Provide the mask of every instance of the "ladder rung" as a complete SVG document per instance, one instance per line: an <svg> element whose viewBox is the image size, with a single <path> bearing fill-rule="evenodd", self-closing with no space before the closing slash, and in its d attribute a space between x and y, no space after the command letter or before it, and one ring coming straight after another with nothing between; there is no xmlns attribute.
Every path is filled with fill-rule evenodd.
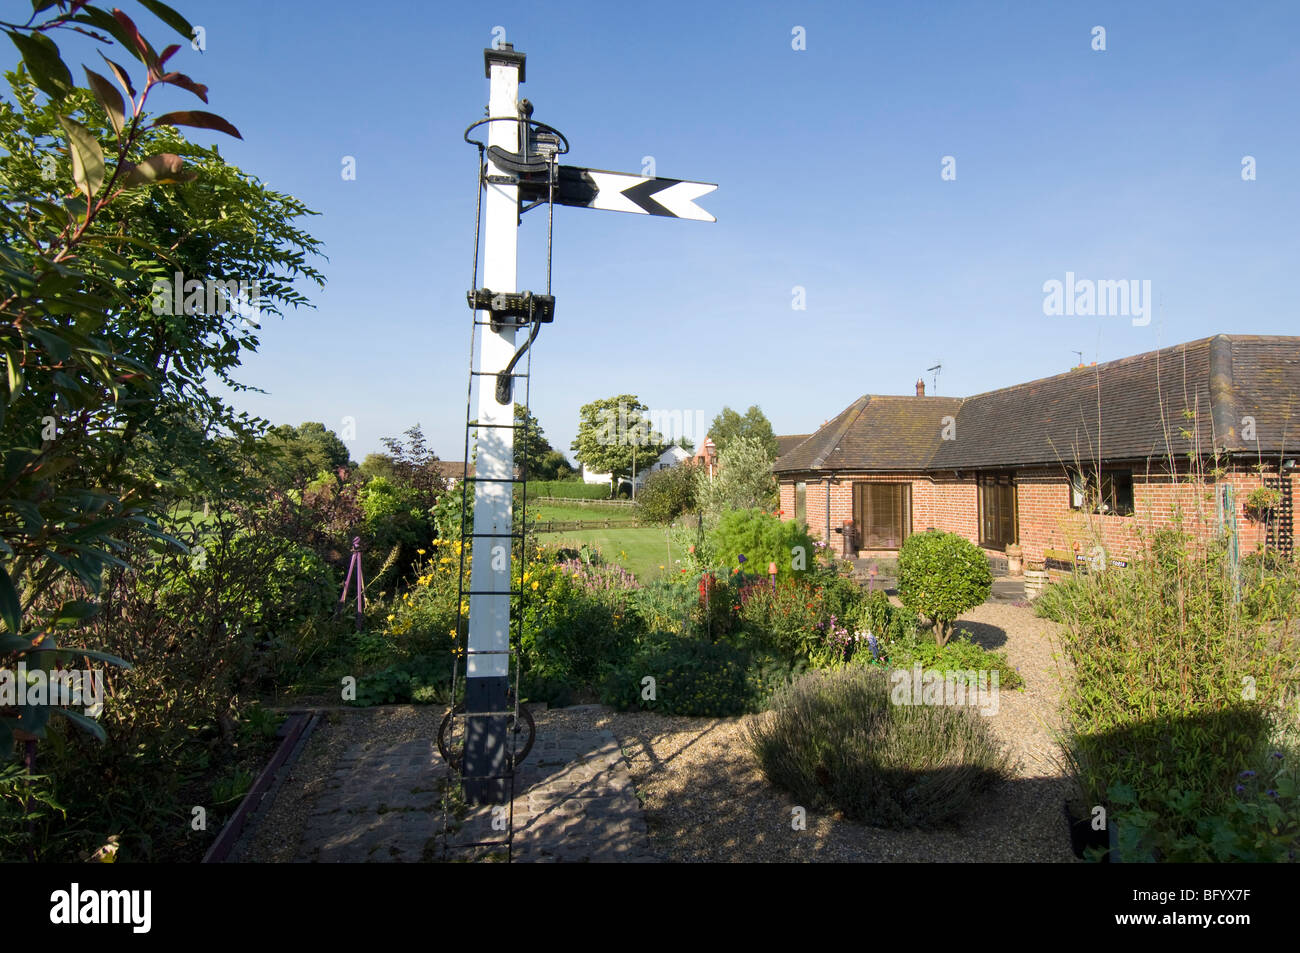
<svg viewBox="0 0 1300 953"><path fill-rule="evenodd" d="M524 591L520 590L488 591L466 590L461 595L479 596L496 595L522 595Z"/></svg>
<svg viewBox="0 0 1300 953"><path fill-rule="evenodd" d="M466 480L470 482L483 482L506 483L523 483L528 482L524 479L520 478L498 478L476 477L467 477Z"/></svg>
<svg viewBox="0 0 1300 953"><path fill-rule="evenodd" d="M496 377L500 376L499 372L471 372L471 376L485 376ZM522 379L530 376L526 373L513 373L507 376L513 378Z"/></svg>
<svg viewBox="0 0 1300 953"><path fill-rule="evenodd" d="M519 533L480 533L476 534L472 533L467 535L471 538L507 538L524 539L527 534Z"/></svg>
<svg viewBox="0 0 1300 953"><path fill-rule="evenodd" d="M514 653L512 649L502 650L483 650L467 649L467 655L513 655Z"/></svg>
<svg viewBox="0 0 1300 953"><path fill-rule="evenodd" d="M467 429L480 427L498 429L522 429L525 425L505 424L481 423L477 421L470 421L466 423Z"/></svg>

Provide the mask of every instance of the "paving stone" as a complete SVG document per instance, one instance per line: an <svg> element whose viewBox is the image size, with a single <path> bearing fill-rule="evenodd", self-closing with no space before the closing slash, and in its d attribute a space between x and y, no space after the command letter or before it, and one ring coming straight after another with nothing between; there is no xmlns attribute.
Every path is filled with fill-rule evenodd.
<svg viewBox="0 0 1300 953"><path fill-rule="evenodd" d="M490 853L500 854L505 847L467 848L471 842L503 840L508 832L495 828L492 806L470 807L445 830L441 787L449 772L430 739L392 744L353 745L340 757L309 817L297 855L298 860L321 862L411 862L429 859L481 859ZM515 777L513 859L531 862L653 862L660 859L650 850L645 819L620 748L611 733L607 730L575 732L540 739Z"/></svg>

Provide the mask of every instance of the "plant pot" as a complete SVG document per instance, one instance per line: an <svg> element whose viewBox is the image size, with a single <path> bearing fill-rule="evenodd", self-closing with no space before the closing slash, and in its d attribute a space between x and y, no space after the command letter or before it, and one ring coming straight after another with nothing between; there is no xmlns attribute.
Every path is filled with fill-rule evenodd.
<svg viewBox="0 0 1300 953"><path fill-rule="evenodd" d="M1013 544L1007 546L1005 552L1008 566L1007 570L1009 575L1020 575L1023 567L1023 552L1020 546Z"/></svg>
<svg viewBox="0 0 1300 953"><path fill-rule="evenodd" d="M1097 848L1108 851L1100 860L1104 863L1111 862L1110 848L1114 846L1113 822L1108 818L1107 829L1093 830L1091 816L1078 817L1072 808L1070 802L1066 801L1063 806L1068 825L1072 850L1075 856L1081 860L1087 859L1086 852L1088 848Z"/></svg>

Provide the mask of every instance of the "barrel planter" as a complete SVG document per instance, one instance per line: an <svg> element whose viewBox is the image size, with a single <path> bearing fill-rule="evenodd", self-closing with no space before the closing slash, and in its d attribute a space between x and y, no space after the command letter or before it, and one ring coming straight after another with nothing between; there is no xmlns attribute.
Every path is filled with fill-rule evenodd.
<svg viewBox="0 0 1300 953"><path fill-rule="evenodd" d="M1026 570L1024 574L1024 583L1026 598L1032 601L1038 597L1049 582L1049 573L1045 570Z"/></svg>

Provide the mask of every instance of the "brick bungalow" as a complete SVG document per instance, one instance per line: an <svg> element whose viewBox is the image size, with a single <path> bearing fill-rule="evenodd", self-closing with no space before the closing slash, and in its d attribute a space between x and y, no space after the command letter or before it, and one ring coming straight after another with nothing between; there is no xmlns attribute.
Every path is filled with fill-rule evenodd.
<svg viewBox="0 0 1300 953"><path fill-rule="evenodd" d="M1142 535L1172 525L1180 509L1184 527L1204 535L1217 532L1225 516L1235 522L1242 555L1263 546L1292 554L1292 502L1300 487L1300 337L1219 335L965 398L926 396L919 380L915 396L864 395L814 433L783 452L775 465L784 518L805 520L814 534L840 546L847 521L859 556L894 553L909 534L932 528L959 533L997 557L1012 543L1021 545L1026 562L1064 569L1100 541L1111 561L1132 558ZM1245 509L1249 492L1266 485L1280 490L1282 502L1265 521ZM1188 481L1199 470L1205 480Z"/></svg>

